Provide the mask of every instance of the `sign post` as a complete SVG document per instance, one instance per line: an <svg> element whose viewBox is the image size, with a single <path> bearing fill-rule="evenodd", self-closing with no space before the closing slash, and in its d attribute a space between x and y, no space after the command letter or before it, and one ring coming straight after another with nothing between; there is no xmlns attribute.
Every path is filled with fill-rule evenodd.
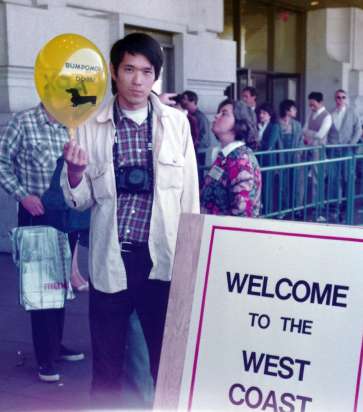
<svg viewBox="0 0 363 412"><path fill-rule="evenodd" d="M155 409L196 410L299 412L347 411L354 412L362 411L363 313L363 229L356 227L324 225L295 222L208 216L184 215L180 225L174 271L155 400Z"/></svg>

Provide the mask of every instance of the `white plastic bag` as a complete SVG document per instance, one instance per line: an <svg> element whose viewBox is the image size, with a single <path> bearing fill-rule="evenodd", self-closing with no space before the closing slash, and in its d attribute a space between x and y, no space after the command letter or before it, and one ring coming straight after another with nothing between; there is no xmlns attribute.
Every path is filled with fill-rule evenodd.
<svg viewBox="0 0 363 412"><path fill-rule="evenodd" d="M11 232L13 259L17 267L19 275L19 294L20 304L27 310L32 310L62 308L66 299L74 299L74 294L70 283L71 261L71 254L67 235L49 226L28 226L14 228Z"/></svg>

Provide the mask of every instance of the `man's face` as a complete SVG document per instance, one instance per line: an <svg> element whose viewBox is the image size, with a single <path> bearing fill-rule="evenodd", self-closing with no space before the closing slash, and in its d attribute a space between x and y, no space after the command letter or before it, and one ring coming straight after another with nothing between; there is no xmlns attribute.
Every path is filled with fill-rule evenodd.
<svg viewBox="0 0 363 412"><path fill-rule="evenodd" d="M343 108L346 104L346 94L343 92L338 92L335 94L335 98L336 106L338 109Z"/></svg>
<svg viewBox="0 0 363 412"><path fill-rule="evenodd" d="M313 99L309 99L309 108L310 108L312 112L316 112L322 107L323 103L321 102L319 102Z"/></svg>
<svg viewBox="0 0 363 412"><path fill-rule="evenodd" d="M196 110L196 106L194 102L189 100L187 95L183 95L181 101L181 106L186 110L191 113L192 113Z"/></svg>
<svg viewBox="0 0 363 412"><path fill-rule="evenodd" d="M114 68L111 63L111 75L116 84L118 100L121 107L128 110L136 110L146 106L147 104L148 97L155 82L155 72L154 68L146 57L141 54L137 54L133 55L126 52L118 68L117 73L116 74Z"/></svg>
<svg viewBox="0 0 363 412"><path fill-rule="evenodd" d="M256 96L252 96L250 92L250 91L246 90L248 91L243 91L241 95L243 101L250 107L255 107L256 105Z"/></svg>

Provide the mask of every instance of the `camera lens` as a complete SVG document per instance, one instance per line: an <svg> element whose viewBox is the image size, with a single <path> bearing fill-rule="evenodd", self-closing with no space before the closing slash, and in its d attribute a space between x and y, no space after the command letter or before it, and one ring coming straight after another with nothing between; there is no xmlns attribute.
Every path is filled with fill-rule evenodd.
<svg viewBox="0 0 363 412"><path fill-rule="evenodd" d="M129 176L129 182L134 185L139 185L143 183L144 179L144 174L143 170L139 169L133 169Z"/></svg>

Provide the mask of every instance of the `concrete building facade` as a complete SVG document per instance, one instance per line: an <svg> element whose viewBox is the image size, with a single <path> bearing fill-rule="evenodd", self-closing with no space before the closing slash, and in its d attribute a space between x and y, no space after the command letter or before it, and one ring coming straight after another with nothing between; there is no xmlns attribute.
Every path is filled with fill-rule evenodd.
<svg viewBox="0 0 363 412"><path fill-rule="evenodd" d="M307 94L312 90L318 90L324 92L327 108L334 106L334 93L336 89L341 88L347 91L350 98L350 104L354 106L363 118L363 10L355 7L342 7L321 9L309 12L307 18L306 60L305 81Z"/></svg>
<svg viewBox="0 0 363 412"><path fill-rule="evenodd" d="M248 68L249 60L245 58L247 47L243 30L236 30L236 19L229 27L225 18L226 4L238 5L238 13L242 13L239 5L250 3L273 7L280 19L275 40L271 40L271 32L262 24L260 30L269 45L262 53L266 53L266 68L271 74L279 69L272 64L275 55L280 59L280 67L291 67L301 78L301 101L306 103L306 95L314 89L325 93L327 107L332 107L334 91L339 88L345 88L351 97L351 103L363 115L363 10L358 1L326 1L270 0L150 0L105 0L101 2L94 0L0 0L0 131L13 113L34 106L39 101L34 85L34 63L38 52L51 38L63 33L76 33L86 37L96 44L108 62L108 52L112 43L132 30L144 30L156 36L163 45L167 60L164 82L160 87L165 91L195 90L199 94L201 107L211 119L228 86L237 82L236 68ZM10 251L8 230L16 225L16 202L0 189L0 251ZM282 35L284 22L292 24L296 34L294 54L300 63L294 66L290 54L284 57L283 50L291 50L291 37ZM299 12L300 20L289 17L289 7ZM254 47L261 47L257 37L259 29L256 25ZM277 41L280 47L275 54ZM243 40L236 41L236 34Z"/></svg>
<svg viewBox="0 0 363 412"><path fill-rule="evenodd" d="M33 80L35 59L40 49L55 36L64 33L75 33L85 36L99 48L107 60L111 44L130 30L148 30L164 43L171 60L169 67L172 91L182 92L185 88L194 90L200 95L200 105L209 116L213 116L218 104L223 98L226 87L235 82L235 42L218 38L218 33L223 31L223 0L139 0L135 1L123 0L74 0L6 0L0 3L0 128L7 122L12 113L34 106L39 102ZM8 230L16 225L16 202L1 190L0 195L1 212L0 221L0 251L9 250Z"/></svg>

